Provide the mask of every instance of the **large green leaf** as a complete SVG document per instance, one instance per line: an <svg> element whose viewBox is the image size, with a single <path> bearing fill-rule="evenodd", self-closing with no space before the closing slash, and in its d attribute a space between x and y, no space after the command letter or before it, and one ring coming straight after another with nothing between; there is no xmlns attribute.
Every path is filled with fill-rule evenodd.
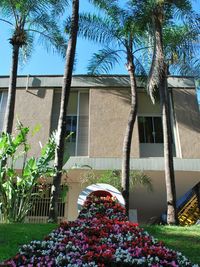
<svg viewBox="0 0 200 267"><path fill-rule="evenodd" d="M35 174L37 171L37 162L35 158L31 158L29 159L28 159L26 163L23 171L23 175L24 177L28 177L34 175L35 175Z"/></svg>

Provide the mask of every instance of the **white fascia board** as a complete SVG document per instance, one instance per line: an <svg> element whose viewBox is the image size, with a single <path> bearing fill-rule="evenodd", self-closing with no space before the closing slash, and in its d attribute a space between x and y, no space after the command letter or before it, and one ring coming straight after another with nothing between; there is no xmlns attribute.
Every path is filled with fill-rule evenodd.
<svg viewBox="0 0 200 267"><path fill-rule="evenodd" d="M75 169L73 168L81 169L85 169L84 165L85 166L89 166L93 169L100 170L104 170L121 169L121 165L122 163L121 158L99 158L79 157L70 157L70 158L66 164L65 163L64 169ZM132 170L160 171L164 171L164 158L161 158L157 157L155 158L139 158L141 159L131 158L131 160L130 165ZM174 158L174 167L175 171L200 171L200 159L182 159Z"/></svg>
<svg viewBox="0 0 200 267"><path fill-rule="evenodd" d="M72 88L121 88L130 87L129 76L123 75L110 75L98 76L78 75L74 75L72 81ZM61 88L63 81L63 76L58 76L54 75L46 76L35 75L33 76L29 75L27 76L18 76L17 83L17 88L26 88L28 84L28 88ZM195 88L194 78L190 77L168 77L168 84L170 88ZM4 89L8 88L9 82L9 76L0 76L0 88ZM144 83L143 83L137 79L137 84L138 88L144 87Z"/></svg>
<svg viewBox="0 0 200 267"><path fill-rule="evenodd" d="M66 164L64 165L63 169L69 170L76 169L83 169L88 170L92 168L94 170L112 170L121 169L121 166L122 162L121 158L90 158L86 156L82 156L82 157L77 156L75 157L70 157ZM154 157L150 158L131 158L131 160L130 165L132 170L160 171L164 171L164 158ZM200 171L200 159L186 159L174 158L174 167L175 171ZM18 159L15 164L15 168L20 170L22 167L22 163L23 163L22 159ZM53 161L52 164L53 166Z"/></svg>

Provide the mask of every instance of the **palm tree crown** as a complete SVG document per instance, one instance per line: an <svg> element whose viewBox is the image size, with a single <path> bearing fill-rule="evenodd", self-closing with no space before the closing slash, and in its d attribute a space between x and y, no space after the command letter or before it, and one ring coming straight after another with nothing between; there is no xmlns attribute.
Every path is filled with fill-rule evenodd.
<svg viewBox="0 0 200 267"><path fill-rule="evenodd" d="M17 72L18 70L19 54L22 47L25 51L26 56L29 56L33 46L33 38L35 33L39 34L41 41L47 40L50 44L54 46L59 52L65 52L66 47L66 43L61 33L56 21L52 16L56 14L59 11L64 11L64 5L66 4L66 0L59 0L55 2L54 0L2 0L0 4L0 21L4 22L8 24L12 27L13 31L12 35L10 39L10 43L12 46L12 63L11 70L7 104L5 117L4 124L4 131L10 133L12 132L13 121L14 117L14 113L16 90Z"/></svg>

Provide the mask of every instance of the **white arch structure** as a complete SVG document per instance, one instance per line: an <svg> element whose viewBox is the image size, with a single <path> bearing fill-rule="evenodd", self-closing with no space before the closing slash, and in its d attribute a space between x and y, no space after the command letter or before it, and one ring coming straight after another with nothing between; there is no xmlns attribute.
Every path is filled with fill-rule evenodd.
<svg viewBox="0 0 200 267"><path fill-rule="evenodd" d="M108 192L119 201L119 202L123 207L125 204L125 202L123 197L120 191L114 187L108 184L101 183L97 183L89 186L84 189L79 195L77 205L78 203L78 211L79 213L86 199L92 192L99 191L104 191Z"/></svg>

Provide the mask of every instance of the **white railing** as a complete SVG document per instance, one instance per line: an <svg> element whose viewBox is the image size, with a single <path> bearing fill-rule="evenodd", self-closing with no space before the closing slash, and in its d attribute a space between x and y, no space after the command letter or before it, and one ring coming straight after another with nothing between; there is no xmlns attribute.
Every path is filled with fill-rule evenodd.
<svg viewBox="0 0 200 267"><path fill-rule="evenodd" d="M48 221L49 210L50 200L51 189L51 185L49 185L47 190L46 190L39 196L33 198L32 203L32 207L30 211L28 213L25 219L25 223L47 223ZM64 220L66 220L66 216L67 206L66 201L63 201L62 198L59 198L58 205L58 223L59 223ZM1 209L0 211L0 223L3 223L3 214L1 214ZM35 193L38 191L37 187L36 187L33 189ZM61 191L63 188L63 186L61 186Z"/></svg>

